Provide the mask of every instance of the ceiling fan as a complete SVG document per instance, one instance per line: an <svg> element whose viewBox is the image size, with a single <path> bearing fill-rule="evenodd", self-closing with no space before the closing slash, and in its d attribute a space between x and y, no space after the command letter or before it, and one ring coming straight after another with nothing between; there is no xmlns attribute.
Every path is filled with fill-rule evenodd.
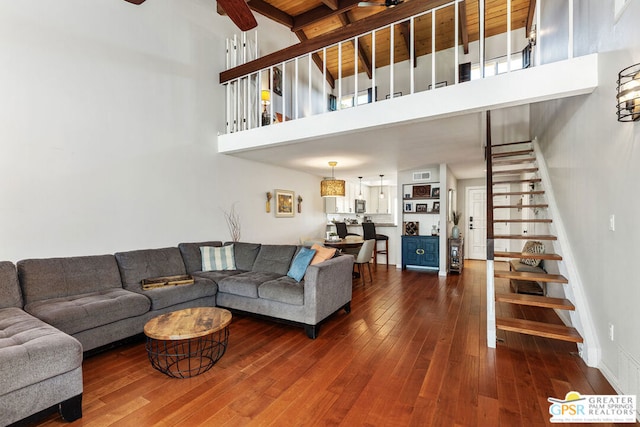
<svg viewBox="0 0 640 427"><path fill-rule="evenodd" d="M383 2L360 2L359 1L358 6L383 6L389 8L394 7L404 2L402 1L404 0L386 0Z"/></svg>
<svg viewBox="0 0 640 427"><path fill-rule="evenodd" d="M245 0L217 0L218 4L240 30L247 31L257 26L257 22ZM124 0L130 3L138 5L142 4L146 0Z"/></svg>

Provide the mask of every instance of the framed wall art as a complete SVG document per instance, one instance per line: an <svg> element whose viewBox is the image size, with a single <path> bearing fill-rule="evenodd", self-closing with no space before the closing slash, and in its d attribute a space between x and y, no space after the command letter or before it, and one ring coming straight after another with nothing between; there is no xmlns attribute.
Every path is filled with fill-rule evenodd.
<svg viewBox="0 0 640 427"><path fill-rule="evenodd" d="M275 196L275 205L276 203L275 216L278 217L294 217L294 202L295 194L293 191L276 189L274 190Z"/></svg>
<svg viewBox="0 0 640 427"><path fill-rule="evenodd" d="M412 190L412 198L427 198L431 196L431 185L413 185Z"/></svg>
<svg viewBox="0 0 640 427"><path fill-rule="evenodd" d="M433 207L431 212L434 213L439 213L440 211L440 202L434 202Z"/></svg>

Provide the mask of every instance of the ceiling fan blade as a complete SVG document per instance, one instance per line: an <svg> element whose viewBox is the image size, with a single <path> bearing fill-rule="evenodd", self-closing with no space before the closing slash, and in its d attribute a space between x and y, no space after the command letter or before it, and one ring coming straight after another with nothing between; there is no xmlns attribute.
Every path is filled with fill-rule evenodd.
<svg viewBox="0 0 640 427"><path fill-rule="evenodd" d="M240 30L245 31L255 28L258 24L249 7L244 0L217 0L218 5L220 6Z"/></svg>
<svg viewBox="0 0 640 427"><path fill-rule="evenodd" d="M133 4L138 5L142 4L145 0L124 0L126 1Z"/></svg>

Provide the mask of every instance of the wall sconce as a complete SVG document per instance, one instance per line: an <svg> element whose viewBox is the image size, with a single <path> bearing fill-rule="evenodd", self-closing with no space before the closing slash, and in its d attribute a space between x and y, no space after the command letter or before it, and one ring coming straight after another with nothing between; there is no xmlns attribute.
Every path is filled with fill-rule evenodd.
<svg viewBox="0 0 640 427"><path fill-rule="evenodd" d="M617 87L617 114L619 122L625 122L636 121L640 119L640 62L624 69L618 74Z"/></svg>
<svg viewBox="0 0 640 427"><path fill-rule="evenodd" d="M267 106L270 105L270 98L271 94L269 90L262 90L261 93L261 102L264 107L263 109L262 116L262 124L263 126L271 124L270 123L270 118L269 114L267 110Z"/></svg>
<svg viewBox="0 0 640 427"><path fill-rule="evenodd" d="M334 169L337 164L337 161L330 161L329 165L332 169L332 175L330 179L326 178L321 181L321 197L345 197L345 181L335 179L334 174Z"/></svg>
<svg viewBox="0 0 640 427"><path fill-rule="evenodd" d="M537 33L535 24L532 24L531 29L529 35L529 42L531 46L535 46L536 45L537 37Z"/></svg>

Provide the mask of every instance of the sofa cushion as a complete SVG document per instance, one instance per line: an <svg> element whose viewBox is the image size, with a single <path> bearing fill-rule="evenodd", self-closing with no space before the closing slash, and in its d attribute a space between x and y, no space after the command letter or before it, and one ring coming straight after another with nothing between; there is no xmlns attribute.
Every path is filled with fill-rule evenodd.
<svg viewBox="0 0 640 427"><path fill-rule="evenodd" d="M138 292L141 290L141 281L144 279L180 275L186 275L186 269L180 251L177 247L170 247L171 248L137 250L116 253L115 258L120 271L124 288Z"/></svg>
<svg viewBox="0 0 640 427"><path fill-rule="evenodd" d="M302 247L295 256L287 273L287 276L299 282L303 279L308 266L315 255L316 250Z"/></svg>
<svg viewBox="0 0 640 427"><path fill-rule="evenodd" d="M312 244L311 249L316 249L316 253L310 264L312 265L317 264L325 261L334 257L336 253L336 248L332 248L324 247L318 244Z"/></svg>
<svg viewBox="0 0 640 427"><path fill-rule="evenodd" d="M544 269L539 266L533 266L521 263L518 259L513 259L515 260L510 260L510 267L512 271L524 272L541 273L545 273Z"/></svg>
<svg viewBox="0 0 640 427"><path fill-rule="evenodd" d="M277 273L283 276L287 274L293 258L298 248L294 245L262 245L259 252L252 269L252 271Z"/></svg>
<svg viewBox="0 0 640 427"><path fill-rule="evenodd" d="M223 271L211 271L203 272L201 271L193 272L193 277L199 277L204 278L216 283L216 284L221 280L226 277L243 273L245 271L239 270L225 270Z"/></svg>
<svg viewBox="0 0 640 427"><path fill-rule="evenodd" d="M119 288L111 289L59 298L54 298L47 300L30 303L25 306L25 311L68 334L73 334L124 319L142 315L148 312L151 304L149 299L142 295Z"/></svg>
<svg viewBox="0 0 640 427"><path fill-rule="evenodd" d="M234 246L233 245L227 245L220 247L214 247L204 246L200 248L201 253L202 265L201 271L213 271L236 270L234 251Z"/></svg>
<svg viewBox="0 0 640 427"><path fill-rule="evenodd" d="M211 247L218 247L222 246L222 241L206 241L208 242L186 243L180 243L178 247L180 251L188 274L190 274L196 271L200 271L202 266L200 247L206 246Z"/></svg>
<svg viewBox="0 0 640 427"><path fill-rule="evenodd" d="M17 271L15 266L12 262L4 261L0 263L0 308L13 307L22 308L22 296L18 280Z"/></svg>
<svg viewBox="0 0 640 427"><path fill-rule="evenodd" d="M303 282L299 282L287 276L284 276L279 278L265 282L258 287L258 294L260 298L295 305L304 305L304 286Z"/></svg>
<svg viewBox="0 0 640 427"><path fill-rule="evenodd" d="M284 275L268 272L247 272L222 278L218 283L218 290L221 292L253 298L258 298L258 287L265 282L281 277Z"/></svg>
<svg viewBox="0 0 640 427"><path fill-rule="evenodd" d="M545 246L543 242L539 241L527 241L524 246L522 250L522 254L545 254ZM522 264L526 264L533 267L537 267L541 263L541 259L525 258L521 258L520 261Z"/></svg>
<svg viewBox="0 0 640 427"><path fill-rule="evenodd" d="M224 245L230 244L234 244L234 250L236 267L238 270L251 271L261 246L260 244L249 243L239 242L229 242Z"/></svg>
<svg viewBox="0 0 640 427"><path fill-rule="evenodd" d="M28 304L36 301L67 297L113 289L122 287L118 266L113 255L99 255L62 258L34 259L21 260L17 264L18 273L24 296L24 303Z"/></svg>
<svg viewBox="0 0 640 427"><path fill-rule="evenodd" d="M17 308L2 308L0 312L0 390L5 394L73 370L81 366L82 360L82 345L74 338L64 333Z"/></svg>

